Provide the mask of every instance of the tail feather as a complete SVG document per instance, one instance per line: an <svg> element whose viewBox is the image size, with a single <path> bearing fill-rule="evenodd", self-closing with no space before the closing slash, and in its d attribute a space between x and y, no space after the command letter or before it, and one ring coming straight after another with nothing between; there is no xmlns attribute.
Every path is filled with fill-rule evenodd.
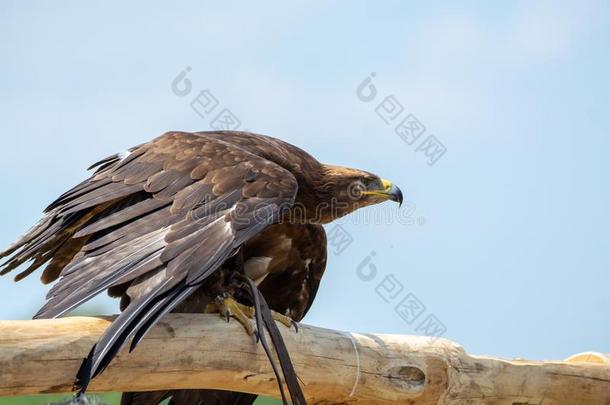
<svg viewBox="0 0 610 405"><path fill-rule="evenodd" d="M253 404L257 397L255 394L240 393L234 392L215 390L177 390L173 391L132 392L123 393L120 405L156 405L170 397L169 405L249 405Z"/></svg>
<svg viewBox="0 0 610 405"><path fill-rule="evenodd" d="M149 392L126 392L122 394L120 405L154 405L158 404L171 396L171 391L153 391ZM201 402L194 402L193 405L199 405ZM190 405L192 404L184 403L184 405Z"/></svg>

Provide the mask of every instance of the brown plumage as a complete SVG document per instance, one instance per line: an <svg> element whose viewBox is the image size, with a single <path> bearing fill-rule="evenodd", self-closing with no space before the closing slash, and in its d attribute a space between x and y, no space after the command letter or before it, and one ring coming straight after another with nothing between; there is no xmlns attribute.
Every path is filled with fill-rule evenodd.
<svg viewBox="0 0 610 405"><path fill-rule="evenodd" d="M110 156L93 166L96 170L91 177L62 195L47 208L41 221L0 255L8 258L0 267L2 275L29 261L30 265L15 278L20 279L48 262L41 280L46 283L59 279L47 294L47 302L34 317L47 318L61 316L104 290L122 299L122 312L105 332L90 354L88 365L78 374L83 385L103 370L126 341L133 337L132 347L162 315L175 309L192 312L204 309L195 307L213 298L225 287L232 293L240 293L225 286L226 275L236 271L244 274L256 283L271 308L300 320L311 305L325 266L326 246L322 225L361 207L387 200L403 201L399 188L367 172L322 164L300 149L274 138L242 132L170 132L130 150L129 154Z"/></svg>

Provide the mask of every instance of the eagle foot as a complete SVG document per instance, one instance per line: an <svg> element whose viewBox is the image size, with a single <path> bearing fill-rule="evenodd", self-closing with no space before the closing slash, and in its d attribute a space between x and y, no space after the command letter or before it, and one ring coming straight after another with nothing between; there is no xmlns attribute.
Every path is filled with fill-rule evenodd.
<svg viewBox="0 0 610 405"><path fill-rule="evenodd" d="M217 297L214 302L208 304L205 310L206 313L213 313L218 312L221 317L226 318L227 322L229 321L230 317L233 317L241 323L249 336L254 335L255 331L252 325L251 320L255 318L255 309L250 306L244 305L236 301L233 297L224 294ZM289 328L293 326L298 333L298 324L290 317L271 310L272 317L275 321L279 322Z"/></svg>
<svg viewBox="0 0 610 405"><path fill-rule="evenodd" d="M255 313L253 308L239 303L233 297L225 295L219 295L215 301L207 305L205 312L210 313L218 312L220 316L224 318L229 322L230 317L237 319L242 325L246 331L246 333L250 336L254 335L255 331L251 321L254 317Z"/></svg>
<svg viewBox="0 0 610 405"><path fill-rule="evenodd" d="M298 333L298 323L288 316L278 313L272 310L271 313L274 320L281 323L287 327L288 328L292 327L293 325L295 329Z"/></svg>

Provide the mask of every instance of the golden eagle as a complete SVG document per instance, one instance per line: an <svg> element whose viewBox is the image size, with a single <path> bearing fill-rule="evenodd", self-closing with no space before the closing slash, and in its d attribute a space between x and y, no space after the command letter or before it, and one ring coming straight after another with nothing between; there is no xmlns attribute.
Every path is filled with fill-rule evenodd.
<svg viewBox="0 0 610 405"><path fill-rule="evenodd" d="M211 308L239 320L250 333L256 333L273 363L264 335L256 331L266 328L279 355L279 361L294 404L305 403L273 318L285 322L301 319L312 303L326 264L326 239L322 225L362 207L388 200L402 202L402 193L395 185L365 171L323 164L301 149L275 138L244 132L220 131L216 132L168 132L123 154L113 155L94 164L92 176L63 194L46 208L42 220L0 255L8 258L0 266L0 274L5 274L27 262L29 266L14 278L19 280L46 264L41 277L43 284L57 281L48 292L47 301L34 318L52 318L65 314L106 289L111 296L121 298L121 312L100 338L79 370L77 382L83 393L90 380L101 372L128 340L132 350L152 326L168 311L196 312ZM126 394L123 403L136 403L137 394ZM256 332L249 320L255 317Z"/></svg>

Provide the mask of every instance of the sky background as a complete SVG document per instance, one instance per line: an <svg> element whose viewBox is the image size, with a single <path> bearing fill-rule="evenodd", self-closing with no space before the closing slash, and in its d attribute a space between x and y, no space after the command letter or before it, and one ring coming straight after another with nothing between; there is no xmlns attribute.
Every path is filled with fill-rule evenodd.
<svg viewBox="0 0 610 405"><path fill-rule="evenodd" d="M326 273L306 323L342 330L403 334L422 334L420 323L433 318L446 329L443 336L462 344L470 353L557 360L585 350L610 352L610 220L608 183L610 138L610 10L607 2L409 2L267 2L260 4L232 2L187 2L156 4L152 2L4 2L0 4L0 118L2 157L0 161L1 214L0 245L7 245L39 219L41 210L55 197L87 176L86 167L100 158L148 140L168 130L208 130L217 112L227 107L248 130L278 137L305 149L323 162L366 169L400 185L408 201L399 212L390 202L338 222L353 241L342 250L331 244ZM0 278L0 319L30 318L42 304L47 287L39 284L40 272L15 285L10 275ZM399 121L411 113L427 130L410 146L393 131ZM200 116L189 105L206 88L220 103L210 116ZM394 310L405 297L415 298L426 308L410 324ZM405 110L388 125L375 110L391 95ZM434 165L418 146L432 134L447 150ZM188 67L191 92L185 96L176 95L171 82ZM372 73L376 97L368 103L358 97L357 88ZM117 303L101 296L88 306L97 312L115 313Z"/></svg>

